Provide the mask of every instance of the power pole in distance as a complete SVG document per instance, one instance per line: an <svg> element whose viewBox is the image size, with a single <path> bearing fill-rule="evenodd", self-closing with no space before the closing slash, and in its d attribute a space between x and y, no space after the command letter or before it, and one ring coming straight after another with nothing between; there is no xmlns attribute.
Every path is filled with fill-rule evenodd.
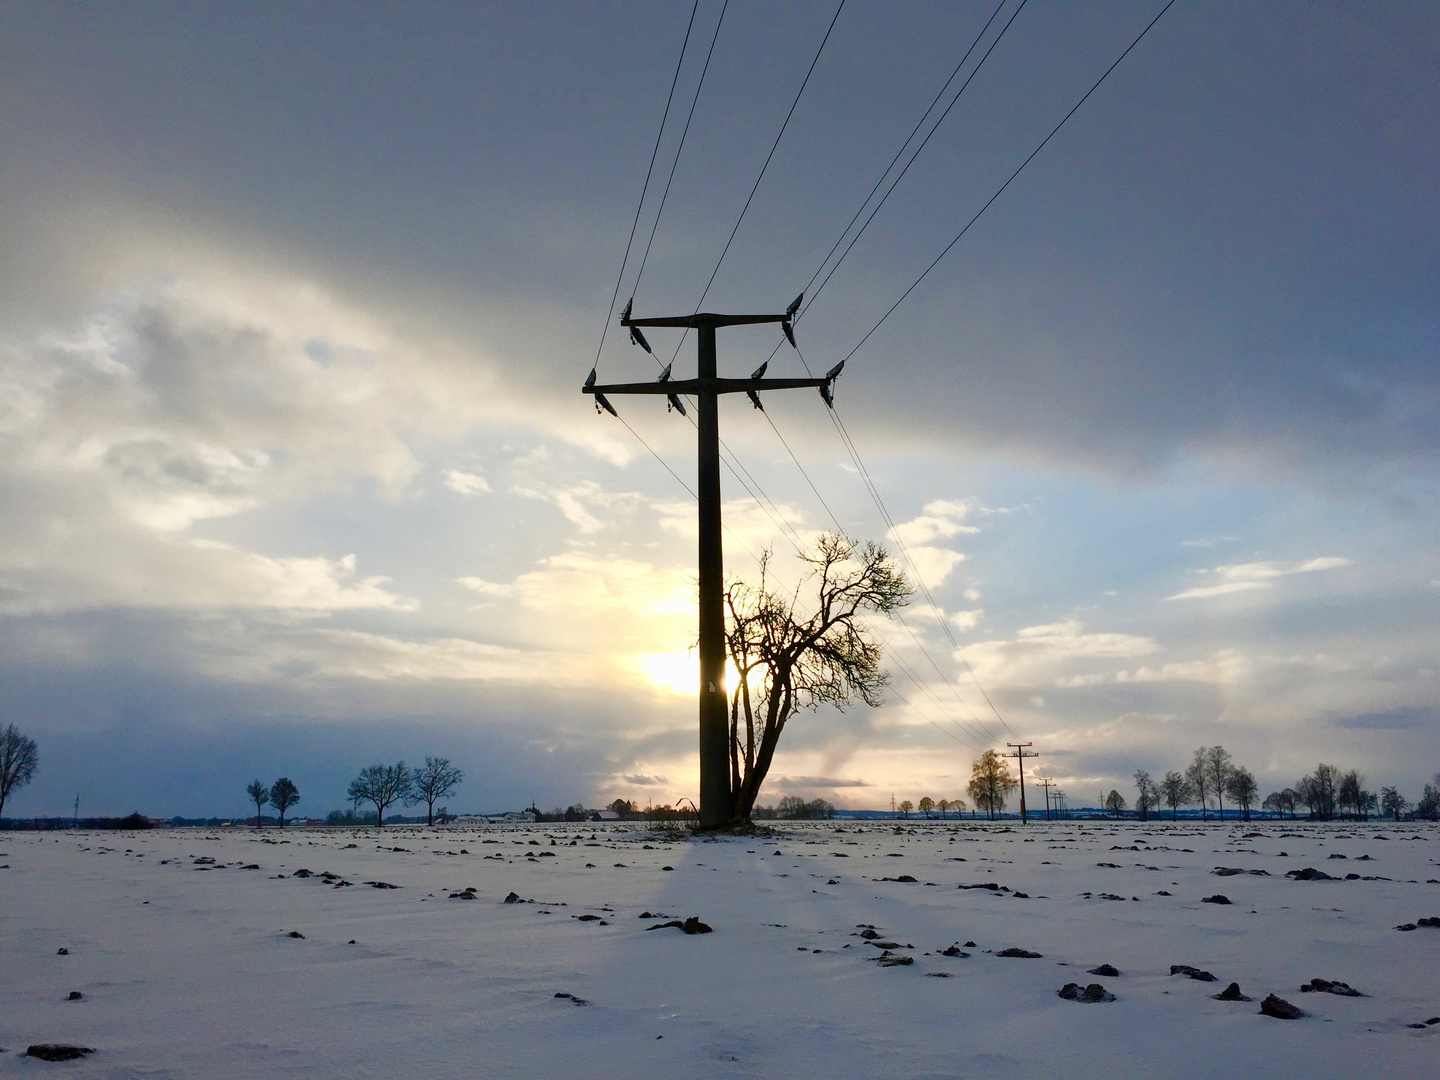
<svg viewBox="0 0 1440 1080"><path fill-rule="evenodd" d="M1025 794L1023 767L1023 759L1030 757L1038 757L1038 753L1026 750L1026 748L1033 746L1033 742L1019 743L1006 743L1007 747L1014 748L1015 753L1004 756L1016 758L1019 771L1021 795L1021 810L1022 824L1028 823Z"/></svg>
<svg viewBox="0 0 1440 1080"><path fill-rule="evenodd" d="M1045 789L1046 807L1046 821L1051 820L1050 796L1050 788L1055 785L1053 778L1037 777L1037 782Z"/></svg>
<svg viewBox="0 0 1440 1080"><path fill-rule="evenodd" d="M747 379L720 378L717 374L716 329L728 326L780 323L789 341L794 342L791 324L802 298L797 298L784 314L730 315L711 313L636 319L631 317L632 300L621 313L620 324L630 329L632 341L654 355L640 327L694 329L698 336L698 378L672 381L668 364L656 382L596 385L593 369L582 390L594 396L597 407L618 416L607 397L636 394L662 395L684 415L679 395L692 395L697 399L699 536L698 548L700 685L699 690L700 828L719 828L733 819L734 795L731 789L727 697L724 682L726 654L725 635L718 402L721 394L745 393L756 408L763 408L757 393L775 389L816 388L829 406L833 401L833 383L843 367L843 360L822 378L764 379L765 363Z"/></svg>

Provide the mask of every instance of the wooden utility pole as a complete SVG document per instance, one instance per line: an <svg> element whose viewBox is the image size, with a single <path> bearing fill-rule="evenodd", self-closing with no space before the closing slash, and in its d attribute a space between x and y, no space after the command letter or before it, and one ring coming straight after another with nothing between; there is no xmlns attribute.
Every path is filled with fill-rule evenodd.
<svg viewBox="0 0 1440 1080"><path fill-rule="evenodd" d="M695 329L698 341L698 371L695 379L671 380L668 364L656 382L596 385L593 369L582 390L594 396L597 407L618 415L607 397L634 394L662 395L684 416L680 394L697 398L699 537L698 548L700 685L699 689L700 827L707 830L723 826L733 819L734 793L731 788L728 712L724 678L726 662L718 411L718 396L744 392L756 408L763 409L758 393L773 389L816 388L829 406L833 404L833 383L843 367L843 361L821 378L789 379L763 379L767 361L747 379L720 378L717 374L716 329L728 326L780 323L789 341L794 342L791 323L802 299L797 297L784 314L730 315L712 313L648 318L631 318L632 299L621 314L620 324L630 329L632 341L651 352L640 327Z"/></svg>
<svg viewBox="0 0 1440 1080"><path fill-rule="evenodd" d="M1046 821L1051 820L1050 796L1050 788L1055 785L1053 778L1037 777L1037 782L1045 789L1046 807Z"/></svg>
<svg viewBox="0 0 1440 1080"><path fill-rule="evenodd" d="M1020 806L1021 810L1022 824L1028 823L1025 794L1023 767L1023 759L1030 757L1038 757L1038 753L1026 750L1026 748L1033 746L1033 742L1019 743L1006 743L1007 747L1014 748L1015 753L1004 756L1016 758L1019 771L1021 798Z"/></svg>

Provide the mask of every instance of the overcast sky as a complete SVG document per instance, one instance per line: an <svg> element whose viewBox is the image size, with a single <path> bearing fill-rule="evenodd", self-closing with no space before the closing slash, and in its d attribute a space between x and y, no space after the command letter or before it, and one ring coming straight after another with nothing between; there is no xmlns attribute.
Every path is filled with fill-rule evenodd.
<svg viewBox="0 0 1440 1080"><path fill-rule="evenodd" d="M467 771L453 810L695 797L694 500L633 434L583 397L691 14L689 4L2 4L0 22L0 715L38 739L42 768L6 813L123 812L240 815L249 778L292 777L310 814L343 806L345 784L363 764L444 754ZM1077 805L1221 742L1272 791L1324 759L1414 796L1440 763L1440 363L1440 9L1432 4L1230 4L1180 0L848 363L836 406L894 526L884 520L816 394L772 394L767 421L740 398L722 407L722 434L758 499L726 471L727 572L750 576L764 547L794 576L789 539L832 527L904 547L933 596L885 627L895 690L881 709L801 715L789 730L761 802L794 793L857 808L960 795L983 748L1023 738ZM805 362L819 372L843 359L1159 11L1161 1L1096 5L1006 0L950 91L998 44L796 328ZM995 3L845 3L704 303L715 310L777 311L802 290L995 9ZM699 1L621 293L643 315L693 311L836 11L832 4ZM694 428L652 398L617 402L632 430L693 487ZM772 328L721 332L721 372L747 374L780 340ZM651 378L656 364L612 326L598 360L601 379ZM642 276L637 272L693 99L695 108ZM787 344L769 374L804 374ZM654 332L662 360L683 345L675 331ZM693 337L676 359L676 374L693 372Z"/></svg>

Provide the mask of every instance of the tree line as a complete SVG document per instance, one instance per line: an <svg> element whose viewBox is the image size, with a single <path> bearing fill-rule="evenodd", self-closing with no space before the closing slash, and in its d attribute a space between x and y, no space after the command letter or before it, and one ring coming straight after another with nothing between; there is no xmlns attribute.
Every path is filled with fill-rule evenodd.
<svg viewBox="0 0 1440 1080"><path fill-rule="evenodd" d="M453 766L449 759L426 756L424 767L409 768L403 760L391 765L376 764L363 768L348 788L348 797L356 807L365 801L374 804L376 827L383 827L385 809L400 803L411 805L424 802L427 807L427 826L434 824L434 808L437 801L451 794L463 779L463 770ZM261 828L263 808L268 804L277 810L280 826L284 828L286 812L301 800L299 789L288 777L281 777L269 786L257 778L247 785L246 794L256 808L256 826ZM365 820L351 814L356 824L364 824Z"/></svg>

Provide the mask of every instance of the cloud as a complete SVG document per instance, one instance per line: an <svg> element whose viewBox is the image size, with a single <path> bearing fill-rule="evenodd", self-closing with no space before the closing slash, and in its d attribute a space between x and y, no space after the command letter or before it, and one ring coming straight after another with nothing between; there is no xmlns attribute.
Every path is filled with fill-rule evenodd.
<svg viewBox="0 0 1440 1080"><path fill-rule="evenodd" d="M1240 538L1233 536L1220 536L1211 538L1188 540L1182 541L1181 546L1192 548L1212 548L1224 543L1236 542Z"/></svg>
<svg viewBox="0 0 1440 1080"><path fill-rule="evenodd" d="M497 583L487 581L477 577L467 576L456 579L458 583L480 594L490 596L508 597L514 594L513 584Z"/></svg>
<svg viewBox="0 0 1440 1080"><path fill-rule="evenodd" d="M866 788L876 786L865 780L820 776L781 776L767 779L767 785L772 784L779 787L810 789L827 789Z"/></svg>
<svg viewBox="0 0 1440 1080"><path fill-rule="evenodd" d="M631 774L623 774L622 779L628 784L638 787L648 787L663 786L670 783L668 777L661 775Z"/></svg>
<svg viewBox="0 0 1440 1080"><path fill-rule="evenodd" d="M982 508L974 501L937 500L925 504L922 514L911 520L897 524L887 532L889 538L903 543L907 546L914 544L927 544L936 539L947 539L956 535L978 533L980 528L965 523L966 517Z"/></svg>
<svg viewBox="0 0 1440 1080"><path fill-rule="evenodd" d="M1432 729L1440 726L1440 710L1424 707L1405 707L1388 711L1354 715L1336 720L1335 725L1340 728L1366 730L1401 730Z"/></svg>
<svg viewBox="0 0 1440 1080"><path fill-rule="evenodd" d="M452 469L447 472L444 483L446 487L460 495L465 496L481 492L490 492L491 488L487 480L481 474Z"/></svg>
<svg viewBox="0 0 1440 1080"><path fill-rule="evenodd" d="M1320 557L1298 562L1286 562L1270 561L1220 566L1211 571L1202 571L1220 579L1216 584L1193 587L1165 598L1169 600L1197 599L1272 588L1275 580L1282 577L1352 566L1351 560L1341 557Z"/></svg>
<svg viewBox="0 0 1440 1080"><path fill-rule="evenodd" d="M1013 640L978 642L960 649L956 655L968 660L983 685L996 687L1034 684L1038 682L1059 682L1063 668L1074 661L1102 658L1126 658L1158 652L1160 646L1150 637L1111 632L1087 632L1081 622L1072 619L1065 622L1033 626L1020 630ZM1059 685L1089 685L1085 683L1067 683Z"/></svg>

